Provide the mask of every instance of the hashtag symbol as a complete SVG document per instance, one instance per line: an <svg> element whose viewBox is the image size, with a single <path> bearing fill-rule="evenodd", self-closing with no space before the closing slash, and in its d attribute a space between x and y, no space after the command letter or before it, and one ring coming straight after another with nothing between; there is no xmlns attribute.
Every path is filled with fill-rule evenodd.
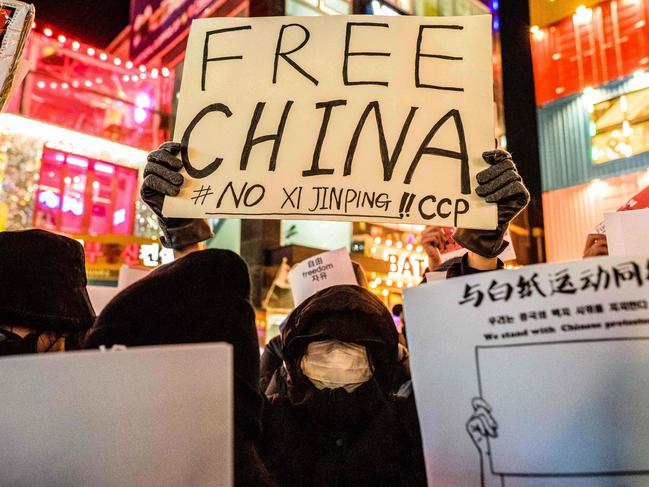
<svg viewBox="0 0 649 487"><path fill-rule="evenodd" d="M194 206L198 204L198 200L201 199L201 206L205 204L205 200L208 196L214 194L211 190L211 186L201 186L201 188L193 191L196 195L191 198L194 202Z"/></svg>

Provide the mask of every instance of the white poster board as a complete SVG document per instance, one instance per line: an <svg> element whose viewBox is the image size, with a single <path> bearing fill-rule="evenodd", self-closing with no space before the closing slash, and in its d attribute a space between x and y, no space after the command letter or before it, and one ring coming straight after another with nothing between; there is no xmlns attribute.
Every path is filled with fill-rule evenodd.
<svg viewBox="0 0 649 487"><path fill-rule="evenodd" d="M487 167L480 154L494 148L491 19L490 15L462 17L423 17L331 16L317 17L213 18L194 21L189 36L180 93L174 140L181 143L185 182L178 197L165 199L163 210L165 217L219 217L332 220L427 224L486 229L496 228L496 207L475 195L476 173Z"/></svg>
<svg viewBox="0 0 649 487"><path fill-rule="evenodd" d="M96 315L100 314L108 303L120 292L119 288L110 286L92 285L88 285L86 288L92 305Z"/></svg>
<svg viewBox="0 0 649 487"><path fill-rule="evenodd" d="M0 486L53 487L196 486L232 485L232 410L232 353L230 344L220 344L137 348L116 352L91 351L27 355L0 359L2 400L0 407Z"/></svg>
<svg viewBox="0 0 649 487"><path fill-rule="evenodd" d="M358 285L350 256L345 248L339 249L318 254L295 265L288 275L295 306L297 306L309 297L321 290L332 286L348 284Z"/></svg>
<svg viewBox="0 0 649 487"><path fill-rule="evenodd" d="M406 290L404 302L407 320L412 374L424 445L429 486L584 487L617 486L644 487L649 484L649 365L649 259L607 257L562 264L532 266L512 271L497 271L451 279Z"/></svg>
<svg viewBox="0 0 649 487"><path fill-rule="evenodd" d="M649 209L637 209L639 210L613 212L604 214L609 255L625 256L642 255L649 253Z"/></svg>

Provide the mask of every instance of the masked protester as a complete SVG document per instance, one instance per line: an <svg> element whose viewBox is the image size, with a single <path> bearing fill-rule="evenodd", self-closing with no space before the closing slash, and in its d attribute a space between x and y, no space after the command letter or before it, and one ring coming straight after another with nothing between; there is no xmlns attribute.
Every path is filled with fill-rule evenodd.
<svg viewBox="0 0 649 487"><path fill-rule="evenodd" d="M0 232L0 355L72 350L78 349L85 333L93 323L95 315L86 290L85 258L82 245L72 239L41 230Z"/></svg>
<svg viewBox="0 0 649 487"><path fill-rule="evenodd" d="M260 390L269 396L277 393L286 391L286 372L283 366L283 358L281 348L281 334L272 338L266 345L261 357L260 376ZM364 269L359 263L352 261L353 268L356 280L358 285L364 288L368 288L367 278ZM286 324L286 319L280 326L280 333ZM404 354L408 354L405 350Z"/></svg>
<svg viewBox="0 0 649 487"><path fill-rule="evenodd" d="M223 341L233 344L234 358L234 406L235 436L234 440L235 486L274 486L253 445L260 432L262 397L258 391L259 371L259 353L254 310L249 300L250 284L247 267L241 258L230 251L212 249L193 253L155 270L120 293L105 307L86 339L85 348L95 348L103 345L110 347L114 345L137 346L213 342Z"/></svg>
<svg viewBox="0 0 649 487"><path fill-rule="evenodd" d="M325 289L308 298L290 314L282 333L282 352L287 373L287 391L270 397L265 408L260 452L276 481L282 486L327 486L425 485L424 465L413 399L394 395L394 375L398 368L398 336L392 317L381 301L368 291L358 286L342 285Z"/></svg>

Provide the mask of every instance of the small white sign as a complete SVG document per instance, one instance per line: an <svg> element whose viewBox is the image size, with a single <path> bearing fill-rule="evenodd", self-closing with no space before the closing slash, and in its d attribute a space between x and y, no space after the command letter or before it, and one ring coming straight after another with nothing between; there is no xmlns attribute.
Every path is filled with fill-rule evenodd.
<svg viewBox="0 0 649 487"><path fill-rule="evenodd" d="M298 264L290 271L289 278L295 306L299 305L310 296L323 289L336 285L350 284L357 285L357 281L349 254L345 248L321 253Z"/></svg>
<svg viewBox="0 0 649 487"><path fill-rule="evenodd" d="M644 255L649 253L649 209L640 209L636 210L605 213L605 223L609 255L624 256L629 256Z"/></svg>

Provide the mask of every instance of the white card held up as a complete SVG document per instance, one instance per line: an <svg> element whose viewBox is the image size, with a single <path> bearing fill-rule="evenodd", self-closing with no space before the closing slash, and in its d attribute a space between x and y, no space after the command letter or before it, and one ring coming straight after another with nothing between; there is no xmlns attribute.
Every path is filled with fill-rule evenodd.
<svg viewBox="0 0 649 487"><path fill-rule="evenodd" d="M455 278L406 290L404 303L407 320L412 376L423 440L429 486L496 487L646 487L649 483L649 373L649 258L604 257L551 265L539 265Z"/></svg>
<svg viewBox="0 0 649 487"><path fill-rule="evenodd" d="M289 273L289 279L295 307L312 295L321 290L336 285L342 285L347 284L356 285L357 281L350 256L345 248L325 252L305 260L295 266Z"/></svg>
<svg viewBox="0 0 649 487"><path fill-rule="evenodd" d="M232 427L232 353L230 344L217 344L135 348L122 351L91 351L27 355L0 359L2 400L0 408L0 486L63 487L159 487L233 485Z"/></svg>
<svg viewBox="0 0 649 487"><path fill-rule="evenodd" d="M605 225L609 255L629 256L649 254L649 209L640 209L636 210L605 213Z"/></svg>
<svg viewBox="0 0 649 487"><path fill-rule="evenodd" d="M187 46L174 139L181 143L185 182L178 197L164 199L164 215L172 217L221 217L396 222L488 229L496 228L496 207L475 195L476 173L487 167L480 154L494 147L491 16L463 17L428 17L326 16L322 17L212 18L193 21Z"/></svg>

